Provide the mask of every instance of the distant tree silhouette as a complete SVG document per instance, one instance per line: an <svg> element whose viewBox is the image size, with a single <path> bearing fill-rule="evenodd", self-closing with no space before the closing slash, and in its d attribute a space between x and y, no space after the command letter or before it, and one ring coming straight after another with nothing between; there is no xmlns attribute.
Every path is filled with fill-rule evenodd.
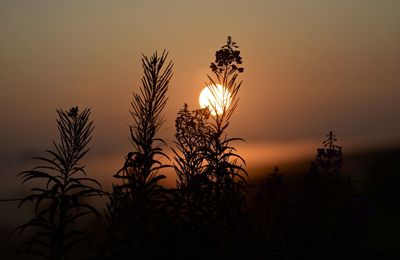
<svg viewBox="0 0 400 260"><path fill-rule="evenodd" d="M168 54L165 50L159 57L156 51L150 58L143 56L142 63L144 74L142 81L142 86L139 93L134 93L131 113L133 120L133 124L130 128L130 136L134 150L127 154L124 165L114 177L121 180L123 184L116 184L113 188L113 193L110 198L107 211L111 249L111 257L116 258L148 258L159 254L159 248L155 248L154 242L161 233L156 225L161 217L161 210L164 191L158 182L166 176L157 173L160 169L169 166L162 164L156 156L167 157L162 151L163 140L157 137L157 133L163 122L163 110L167 101L166 95L172 74L172 61L164 67Z"/></svg>
<svg viewBox="0 0 400 260"><path fill-rule="evenodd" d="M51 150L47 150L49 157L36 157L42 163L31 170L22 172L22 184L28 182L35 181L35 185L42 185L30 189L31 193L20 202L19 206L28 201L35 201L35 217L27 223L16 228L15 231L24 232L28 227L36 231L32 237L18 247L17 252L40 256L46 259L65 259L73 246L87 239L84 232L77 228L77 222L86 215L94 213L99 219L100 215L94 207L83 200L87 195L101 195L101 185L94 179L86 177L85 166L80 163L81 159L86 155L89 150L87 146L90 141L93 128L93 122L89 120L90 110L86 109L79 113L78 107L73 107L69 111L57 110L58 115L57 124L60 137L60 142L53 141L55 147Z"/></svg>

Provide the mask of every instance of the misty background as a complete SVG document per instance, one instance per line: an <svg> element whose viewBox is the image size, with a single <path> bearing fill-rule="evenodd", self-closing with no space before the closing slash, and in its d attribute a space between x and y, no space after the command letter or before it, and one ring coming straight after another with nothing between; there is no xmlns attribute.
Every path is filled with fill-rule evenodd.
<svg viewBox="0 0 400 260"><path fill-rule="evenodd" d="M51 147L51 140L56 138L55 108L91 107L95 129L89 157L94 177L110 179L123 162L123 157L130 149L128 126L131 122L129 111L133 92L139 90L142 74L140 54L150 55L153 51L167 49L174 64L174 74L169 91L169 99L165 114L165 123L159 134L172 145L176 113L186 101L192 109L198 108L198 97L204 85L215 51L224 44L228 34L239 44L246 72L241 75L244 82L240 92L239 106L232 119L229 132L232 136L244 137L248 143L238 144L250 169L271 166L298 158L311 158L327 132L333 130L346 151L399 145L400 123L398 115L400 108L400 75L398 71L400 64L400 1L310 1L122 1L117 3L106 1L71 1L60 3L49 1L0 1L0 8L0 155L2 196L8 196L19 182L15 175L33 164L30 158L43 154L44 150Z"/></svg>

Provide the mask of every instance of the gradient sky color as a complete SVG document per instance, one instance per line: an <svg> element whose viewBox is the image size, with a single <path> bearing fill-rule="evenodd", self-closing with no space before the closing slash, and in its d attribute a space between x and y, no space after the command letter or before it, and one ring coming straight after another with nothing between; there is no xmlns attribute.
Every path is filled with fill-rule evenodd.
<svg viewBox="0 0 400 260"><path fill-rule="evenodd" d="M150 1L31 1L5 0L0 2L0 148L1 164L7 164L13 158L29 157L51 146L51 139L56 137L55 109L75 106L90 107L96 125L93 148L95 153L121 152L121 157L129 148L129 109L133 91L138 91L142 74L140 54L151 55L154 50L168 50L174 63L174 74L170 87L165 126L160 133L169 141L173 140L174 122L177 110L186 102L192 108L198 108L198 97L202 89L216 50L224 44L230 34L240 47L245 68L239 106L232 119L230 133L244 138L250 143L319 141L327 131L334 130L341 139L356 140L369 143L372 139L382 143L400 139L400 47L400 1L391 0L285 1Z"/></svg>

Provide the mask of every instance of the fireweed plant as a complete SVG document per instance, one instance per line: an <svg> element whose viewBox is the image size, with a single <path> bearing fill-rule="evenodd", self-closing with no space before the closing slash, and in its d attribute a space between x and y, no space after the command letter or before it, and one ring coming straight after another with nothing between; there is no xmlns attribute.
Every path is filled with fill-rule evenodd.
<svg viewBox="0 0 400 260"><path fill-rule="evenodd" d="M255 219L251 220L255 227L252 243L254 244L256 255L263 255L266 251L271 259L356 259L354 250L364 236L368 217L368 205L354 196L351 191L350 181L342 171L342 148L337 143L337 139L333 132L329 132L321 147L317 149L316 157L311 163L310 169L305 175L303 185L291 187L277 169L266 177L259 190L255 202L255 209L252 215Z"/></svg>
<svg viewBox="0 0 400 260"><path fill-rule="evenodd" d="M214 185L214 206L220 214L219 218L230 218L225 222L228 223L236 217L240 215L244 205L244 194L247 182L247 173L242 166L245 164L244 160L237 154L236 149L230 144L242 138L229 138L226 132L229 125L229 120L237 106L239 100L238 95L242 82L237 82L237 76L245 70L241 67L242 59L236 43L232 41L231 37L228 37L226 45L222 46L215 54L215 62L211 63L210 67L215 77L207 76L209 80L207 85L215 100L222 103L218 104L211 102L211 110L217 111L217 107L222 107L222 113L211 114L210 123L210 130L206 134L208 145L204 147L204 155L206 162L205 171ZM217 84L222 85L229 93L229 98L222 97L218 97L217 88Z"/></svg>
<svg viewBox="0 0 400 260"><path fill-rule="evenodd" d="M34 218L25 224L16 228L13 232L24 232L27 228L36 231L29 240L21 244L17 249L17 253L25 253L29 255L36 255L45 259L66 259L72 247L87 239L85 233L76 226L82 218L89 214L94 214L98 219L100 215L93 206L85 202L84 197L102 194L101 185L94 179L86 177L85 166L80 163L89 150L88 146L94 128L93 122L89 120L90 110L86 109L79 113L78 106L67 111L57 110L58 115L57 124L60 139L58 143L53 140L54 148L46 151L49 156L35 158L41 163L31 170L20 173L22 184L34 182L35 187L30 189L31 193L19 203L19 207L28 201L35 201Z"/></svg>
<svg viewBox="0 0 400 260"><path fill-rule="evenodd" d="M317 153L315 159L311 163L309 171L306 175L304 193L304 226L306 226L309 232L305 237L311 247L310 254L313 257L321 256L327 252L331 252L331 257L338 257L351 254L351 251L358 242L358 238L360 234L357 230L359 224L353 223L351 220L356 213L352 211L352 197L350 181L346 175L342 173L342 167L343 163L342 154L342 147L338 145L336 137L331 130L322 143L322 147L317 149Z"/></svg>
<svg viewBox="0 0 400 260"><path fill-rule="evenodd" d="M212 248L212 242L213 238L209 236L212 211L211 204L213 199L214 187L211 177L206 171L205 147L209 146L208 134L211 130L211 126L209 122L210 114L209 109L200 109L189 111L187 103L179 112L175 122L176 131L175 138L175 146L172 150L174 153L174 167L177 177L173 208L173 225L176 226L174 247L181 257L186 259L203 258L210 254L205 250Z"/></svg>
<svg viewBox="0 0 400 260"><path fill-rule="evenodd" d="M209 121L210 113L208 109L200 109L191 111L187 110L189 105L185 104L183 109L180 110L175 122L176 132L175 136L176 140L174 142L177 149L173 149L175 162L174 167L178 178L177 181L177 189L182 197L181 199L185 202L191 202L195 203L201 198L195 198L204 194L205 194L202 189L210 183L206 174L205 176L205 165L204 148L208 146L208 142L206 134L211 131Z"/></svg>
<svg viewBox="0 0 400 260"><path fill-rule="evenodd" d="M176 121L176 127L174 157L174 166L177 176L177 191L181 214L178 219L182 220L181 226L183 231L181 243L186 250L186 257L201 257L205 255L218 255L227 257L226 253L234 253L233 247L237 246L236 235L232 233L236 230L240 219L244 216L245 208L244 195L247 183L247 171L242 167L246 162L237 154L232 142L243 139L237 138L229 138L226 132L232 115L238 104L238 93L242 82L237 82L238 75L243 72L241 56L237 46L229 36L225 45L215 53L215 60L210 67L215 77L208 76L208 87L213 99L209 107L197 110L189 111L187 104L179 111ZM218 85L223 85L226 91L219 91ZM189 241L189 245L185 244Z"/></svg>
<svg viewBox="0 0 400 260"><path fill-rule="evenodd" d="M149 58L143 55L142 64L144 75L139 93L134 93L131 105L131 115L134 123L130 126L130 139L134 149L126 155L124 166L113 176L123 183L113 185L113 192L110 197L106 212L109 228L111 257L129 258L133 257L144 258L157 255L158 251L153 246L157 238L156 234L160 234L155 224L159 222L165 193L163 188L158 182L166 177L158 172L161 168L169 167L158 160L162 157L169 158L163 151L162 146L166 143L156 136L163 122L163 110L167 102L167 92L172 73L173 62L166 63L168 53L164 51L160 57L156 52Z"/></svg>
<svg viewBox="0 0 400 260"><path fill-rule="evenodd" d="M298 248L302 238L298 232L298 221L300 213L301 197L289 188L285 180L285 176L279 172L278 167L275 167L274 171L268 174L260 186L256 195L254 206L251 216L255 231L252 237L256 255L262 255L266 250L271 259L296 259L303 255Z"/></svg>

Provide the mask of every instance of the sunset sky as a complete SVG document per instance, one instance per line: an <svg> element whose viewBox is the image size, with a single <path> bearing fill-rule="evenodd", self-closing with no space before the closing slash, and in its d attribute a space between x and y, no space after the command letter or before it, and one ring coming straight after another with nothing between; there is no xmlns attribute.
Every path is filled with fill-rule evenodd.
<svg viewBox="0 0 400 260"><path fill-rule="evenodd" d="M174 63L174 75L170 85L165 125L160 134L172 144L176 112L186 102L192 108L198 108L198 97L210 72L209 65L214 59L215 52L224 44L229 34L239 45L243 59L244 71L239 106L232 119L229 132L233 136L243 137L258 155L263 154L263 144L291 144L297 148L308 142L318 145L326 132L333 130L340 139L365 144L387 144L400 139L400 1L391 0L285 1L206 1L30 1L5 0L0 2L0 162L4 169L11 163L25 160L50 147L52 138L56 138L55 109L75 106L91 108L96 127L92 147L93 154L118 154L122 157L130 149L128 126L131 122L129 112L132 91L138 91L142 75L141 54L151 55L153 51L166 49ZM283 149L289 154L290 146L285 145Z"/></svg>

